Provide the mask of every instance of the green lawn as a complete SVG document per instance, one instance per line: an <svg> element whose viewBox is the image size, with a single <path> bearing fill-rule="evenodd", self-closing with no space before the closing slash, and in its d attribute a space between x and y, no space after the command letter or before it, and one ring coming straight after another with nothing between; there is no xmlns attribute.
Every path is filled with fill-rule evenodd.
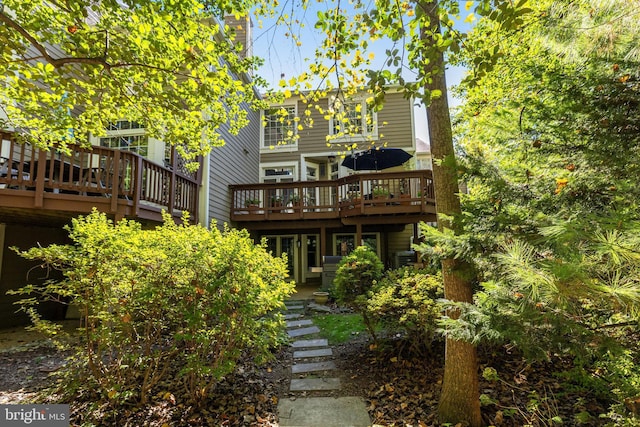
<svg viewBox="0 0 640 427"><path fill-rule="evenodd" d="M313 321L321 330L321 335L327 339L330 345L345 343L355 336L367 332L360 314L325 314L314 316Z"/></svg>

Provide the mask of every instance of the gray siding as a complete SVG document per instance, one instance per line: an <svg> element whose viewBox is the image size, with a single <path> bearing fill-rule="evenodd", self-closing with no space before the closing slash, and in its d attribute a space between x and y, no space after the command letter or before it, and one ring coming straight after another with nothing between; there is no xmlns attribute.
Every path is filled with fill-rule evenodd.
<svg viewBox="0 0 640 427"><path fill-rule="evenodd" d="M228 185L235 184L255 183L259 181L259 165L260 113L247 108L248 112L249 124L236 135L230 134L228 125L223 126L218 130L226 143L221 147L214 148L209 157L208 189L209 189L208 211L209 221L216 218L219 227L229 220L231 198Z"/></svg>

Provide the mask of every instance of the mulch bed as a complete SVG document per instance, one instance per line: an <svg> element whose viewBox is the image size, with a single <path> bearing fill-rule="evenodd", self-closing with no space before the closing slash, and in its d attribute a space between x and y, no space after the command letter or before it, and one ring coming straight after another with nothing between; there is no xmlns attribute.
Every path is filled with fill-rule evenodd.
<svg viewBox="0 0 640 427"><path fill-rule="evenodd" d="M99 425L148 426L278 426L277 403L280 398L295 398L288 393L292 352L283 348L271 363L258 367L248 357L241 361L234 374L227 376L217 387L211 398L202 409L196 409L179 395L160 391L151 403L142 407L111 408L101 407L81 396L72 404L72 420L76 426L90 420ZM366 336L362 335L334 348L335 359L342 376L343 389L334 395L362 396L367 403L372 422L386 426L436 426L435 417L443 370L443 344L437 344L427 353L413 355L397 340L375 348ZM570 367L570 362L563 358L535 365L525 364L520 357L503 348L480 348L481 368L492 367L496 369L500 381L488 381L481 378L481 391L489 403L483 406L483 420L488 425L509 426L534 425L552 425L550 417L559 416L565 425L578 425L574 414L587 412L591 417L587 425L593 426L604 425L606 420L598 420L598 414L607 412L608 402L600 402L592 396L567 391L552 373ZM0 353L0 403L43 402L37 393L47 386L55 385L55 372L64 362L66 355L44 345L30 348L20 348ZM531 406L534 397L538 403L537 415ZM546 419L547 424L535 420Z"/></svg>

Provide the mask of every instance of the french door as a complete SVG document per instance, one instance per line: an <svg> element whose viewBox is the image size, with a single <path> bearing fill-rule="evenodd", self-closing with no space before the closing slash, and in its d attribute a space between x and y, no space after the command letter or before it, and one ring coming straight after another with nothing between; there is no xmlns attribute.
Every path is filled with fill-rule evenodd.
<svg viewBox="0 0 640 427"><path fill-rule="evenodd" d="M296 282L300 280L299 275L295 267L298 263L298 255L296 250L297 240L297 236L293 235L284 235L280 236L266 236L268 249L275 256L280 257L283 253L287 253L287 265L290 278L296 281Z"/></svg>

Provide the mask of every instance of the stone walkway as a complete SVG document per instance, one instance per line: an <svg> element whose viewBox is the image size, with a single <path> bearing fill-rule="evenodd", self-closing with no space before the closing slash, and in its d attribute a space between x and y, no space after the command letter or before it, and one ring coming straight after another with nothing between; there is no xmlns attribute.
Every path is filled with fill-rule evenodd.
<svg viewBox="0 0 640 427"><path fill-rule="evenodd" d="M291 345L294 363L291 368L290 395L279 399L278 410L281 427L366 427L371 425L364 400L360 397L331 397L332 393L341 388L341 379L333 358L333 351L326 340L319 337L320 329L309 319L305 318L305 302L293 301L287 303L287 311L285 315L287 322L287 332L292 341Z"/></svg>

